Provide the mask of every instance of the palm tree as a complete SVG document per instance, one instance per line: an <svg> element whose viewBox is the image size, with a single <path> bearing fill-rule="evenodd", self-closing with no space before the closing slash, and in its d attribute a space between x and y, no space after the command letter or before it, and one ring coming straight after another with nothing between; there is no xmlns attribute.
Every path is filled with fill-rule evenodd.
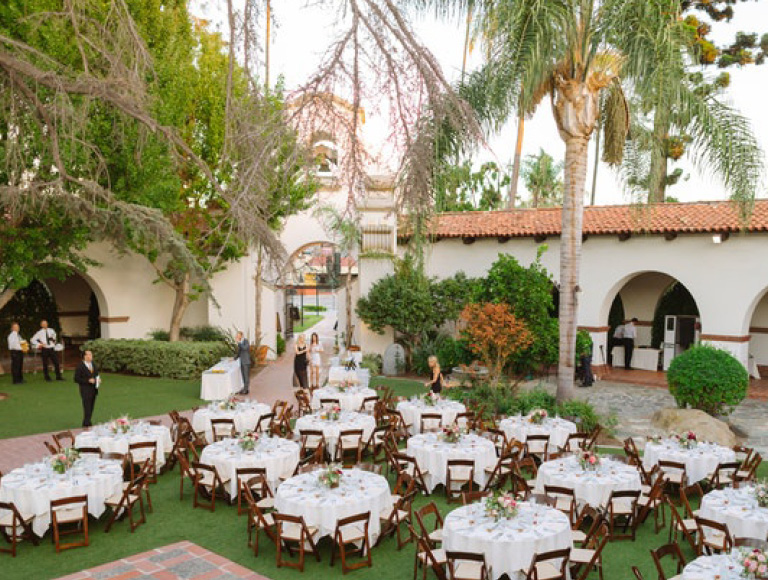
<svg viewBox="0 0 768 580"><path fill-rule="evenodd" d="M528 206L532 208L562 205L563 182L560 176L563 168L562 162L557 162L541 148L538 154L527 156L523 163L522 170L523 179L531 196Z"/></svg>
<svg viewBox="0 0 768 580"><path fill-rule="evenodd" d="M663 99L656 101L660 109L682 103L692 114L688 125L698 136L693 153L717 171L739 199L753 194L762 169L744 150L753 144L727 143L730 128L721 122L722 107L715 112L697 104L681 79L688 44L680 13L680 0L489 0L471 3L478 19L493 22L488 63L469 80L468 94L484 91L489 118L501 123L516 112L532 113L545 97L549 97L557 128L566 148L560 255L560 329L557 398L562 401L573 396L576 328L578 305L583 212L589 141L600 118L605 141L603 158L612 163L620 163L630 119L625 90L641 95L658 94L658 85L666 83ZM417 6L434 8L446 16L467 7L467 0L417 0ZM753 160L746 168L739 165L744 159Z"/></svg>

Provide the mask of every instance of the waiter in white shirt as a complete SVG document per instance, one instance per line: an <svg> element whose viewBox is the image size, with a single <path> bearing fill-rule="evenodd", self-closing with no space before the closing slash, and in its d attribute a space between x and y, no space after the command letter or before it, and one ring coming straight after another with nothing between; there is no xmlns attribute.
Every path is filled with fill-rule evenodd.
<svg viewBox="0 0 768 580"><path fill-rule="evenodd" d="M624 327L624 355L625 359L624 363L625 369L630 370L632 358L636 336L636 330L635 323L639 320L636 318L632 318Z"/></svg>
<svg viewBox="0 0 768 580"><path fill-rule="evenodd" d="M622 323L617 326L614 331L612 338L612 342L610 352L611 359L610 362L611 366L618 366L618 361L613 361L613 347L618 346L624 346L624 324Z"/></svg>
<svg viewBox="0 0 768 580"><path fill-rule="evenodd" d="M41 320L40 329L31 339L32 345L40 351L41 355L45 380L50 382L52 380L49 373L49 362L53 363L54 368L57 380L64 380L62 376L57 354L55 350L57 336L55 330L48 328L48 324L46 320Z"/></svg>
<svg viewBox="0 0 768 580"><path fill-rule="evenodd" d="M21 384L25 382L23 379L23 358L22 339L20 333L20 328L18 322L13 322L11 326L11 332L8 336L7 340L11 358L12 384Z"/></svg>

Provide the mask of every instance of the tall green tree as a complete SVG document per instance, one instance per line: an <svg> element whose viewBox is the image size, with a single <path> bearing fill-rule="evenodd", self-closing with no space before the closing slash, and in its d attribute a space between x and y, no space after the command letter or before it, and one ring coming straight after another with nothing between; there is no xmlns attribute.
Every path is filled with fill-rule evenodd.
<svg viewBox="0 0 768 580"><path fill-rule="evenodd" d="M563 166L562 162L555 162L554 158L541 148L538 154L527 156L523 162L522 169L523 180L530 195L528 206L533 208L542 207L557 206L562 204L563 181L561 177Z"/></svg>

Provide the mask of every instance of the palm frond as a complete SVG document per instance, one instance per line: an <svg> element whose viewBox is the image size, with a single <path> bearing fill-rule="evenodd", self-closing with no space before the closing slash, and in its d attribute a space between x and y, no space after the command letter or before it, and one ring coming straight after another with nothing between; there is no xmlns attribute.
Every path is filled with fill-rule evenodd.
<svg viewBox="0 0 768 580"><path fill-rule="evenodd" d="M630 116L629 107L620 82L616 80L609 86L607 95L604 100L601 115L604 140L602 160L610 165L617 165L622 162L625 146L630 124Z"/></svg>

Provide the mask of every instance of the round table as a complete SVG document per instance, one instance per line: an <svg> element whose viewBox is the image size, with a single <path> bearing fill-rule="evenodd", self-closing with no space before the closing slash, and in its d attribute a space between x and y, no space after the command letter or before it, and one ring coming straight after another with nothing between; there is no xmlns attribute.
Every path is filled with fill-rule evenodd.
<svg viewBox="0 0 768 580"><path fill-rule="evenodd" d="M244 401L237 404L234 409L221 409L218 403L213 403L203 408L196 410L193 416L192 423L193 429L197 432L204 431L208 442L213 442L211 423L211 419L233 419L236 431L241 432L254 430L261 417L271 412L271 408L265 404L258 403L255 401Z"/></svg>
<svg viewBox="0 0 768 580"><path fill-rule="evenodd" d="M720 490L714 490L703 497L698 514L704 518L727 524L732 537L739 537L764 538L768 537L768 508L759 508L754 497L754 490L752 486L737 489L727 488Z"/></svg>
<svg viewBox="0 0 768 580"><path fill-rule="evenodd" d="M321 470L300 474L289 479L280 485L275 496L275 507L278 512L303 517L307 525L317 527L319 531L319 536L332 536L339 519L370 511L369 536L372 546L380 534L380 514L389 515L394 507L388 482L385 478L374 473L356 469L344 469L339 488L331 489L319 483L318 477Z"/></svg>
<svg viewBox="0 0 768 580"><path fill-rule="evenodd" d="M665 439L658 443L648 442L645 447L643 459L643 466L648 471L661 460L678 462L686 465L687 482L691 484L702 480L715 471L718 465L723 462L731 462L736 461L736 455L732 449L712 443L698 443L690 449L681 447L678 443L670 439Z"/></svg>
<svg viewBox="0 0 768 580"><path fill-rule="evenodd" d="M113 460L104 460L93 457L83 457L66 473L61 475L54 472L47 461L30 464L14 470L1 478L0 485L0 501L13 502L24 516L33 515L32 529L36 535L42 537L50 526L50 501L71 496L88 495L88 512L97 519L105 512L105 499L122 492L123 472L121 463Z"/></svg>
<svg viewBox="0 0 768 580"><path fill-rule="evenodd" d="M406 422L412 425L411 433L415 435L421 432L421 414L428 413L440 414L442 417L442 426L447 426L451 424L455 421L457 415L466 411L465 406L457 401L442 399L438 400L434 405L427 405L420 399L399 402L397 407Z"/></svg>
<svg viewBox="0 0 768 580"><path fill-rule="evenodd" d="M355 412L342 411L339 416L339 420L334 420L322 419L319 413L304 416L296 420L295 431L300 432L303 430L318 430L323 432L329 452L333 456L338 438L341 431L355 430L359 429L363 429L363 443L367 442L376 427L376 422L373 416L363 414Z"/></svg>
<svg viewBox="0 0 768 580"><path fill-rule="evenodd" d="M203 449L201 456L201 463L215 466L219 474L223 477L229 477L230 496L236 497L238 493L238 482L236 476L236 469L250 467L260 467L265 468L268 482L273 492L277 487L281 478L288 478L293 474L300 459L300 445L292 441L275 437L262 437L253 450L246 451L241 448L236 439L226 439L207 446Z"/></svg>
<svg viewBox="0 0 768 580"><path fill-rule="evenodd" d="M491 572L491 577L495 580L506 574L513 580L522 580L531 563L534 554L572 547L572 533L568 517L563 513L549 507L522 502L517 516L509 520L503 519L497 522L485 515L483 501L456 509L445 517L443 529L443 548L446 550L482 553Z"/></svg>
<svg viewBox="0 0 768 580"><path fill-rule="evenodd" d="M347 388L345 392L341 392L334 386L317 389L313 392L311 403L311 407L316 410L320 408L322 399L337 399L343 411L359 411L364 400L369 397L376 397L377 393L372 389L366 387L358 386Z"/></svg>
<svg viewBox="0 0 768 580"><path fill-rule="evenodd" d="M474 460L474 481L480 486L484 486L487 478L485 469L494 467L498 461L494 443L488 439L472 434L463 435L457 443L450 443L443 440L441 433L425 433L410 437L407 442L407 454L415 458L421 470L430 472L424 476L425 482L431 492L439 484L447 485L447 461L454 459L469 459Z"/></svg>
<svg viewBox="0 0 768 580"><path fill-rule="evenodd" d="M575 456L570 456L544 463L539 467L534 492L544 494L546 485L563 487L574 490L577 502L599 508L606 505L613 491L641 490L641 480L640 475L636 467L615 461L605 457L601 458L600 466L595 471L583 470Z"/></svg>
<svg viewBox="0 0 768 580"><path fill-rule="evenodd" d="M75 441L75 447L79 448L86 447L95 447L106 453L128 453L130 444L136 443L153 442L157 443L156 463L158 468L165 464L166 455L171 453L173 446L170 429L163 425L153 425L143 422L137 422L130 427L126 433L119 432L115 433L106 425L99 425L77 435Z"/></svg>
<svg viewBox="0 0 768 580"><path fill-rule="evenodd" d="M564 447L570 434L577 432L577 428L574 423L558 417L545 419L541 424L537 424L530 422L529 417L515 416L504 419L499 423L499 427L505 434L508 440L515 439L524 443L529 435L549 435L549 445L550 449L555 449Z"/></svg>
<svg viewBox="0 0 768 580"><path fill-rule="evenodd" d="M731 554L724 555L700 556L686 565L681 575L681 580L743 580L741 573L742 568Z"/></svg>

